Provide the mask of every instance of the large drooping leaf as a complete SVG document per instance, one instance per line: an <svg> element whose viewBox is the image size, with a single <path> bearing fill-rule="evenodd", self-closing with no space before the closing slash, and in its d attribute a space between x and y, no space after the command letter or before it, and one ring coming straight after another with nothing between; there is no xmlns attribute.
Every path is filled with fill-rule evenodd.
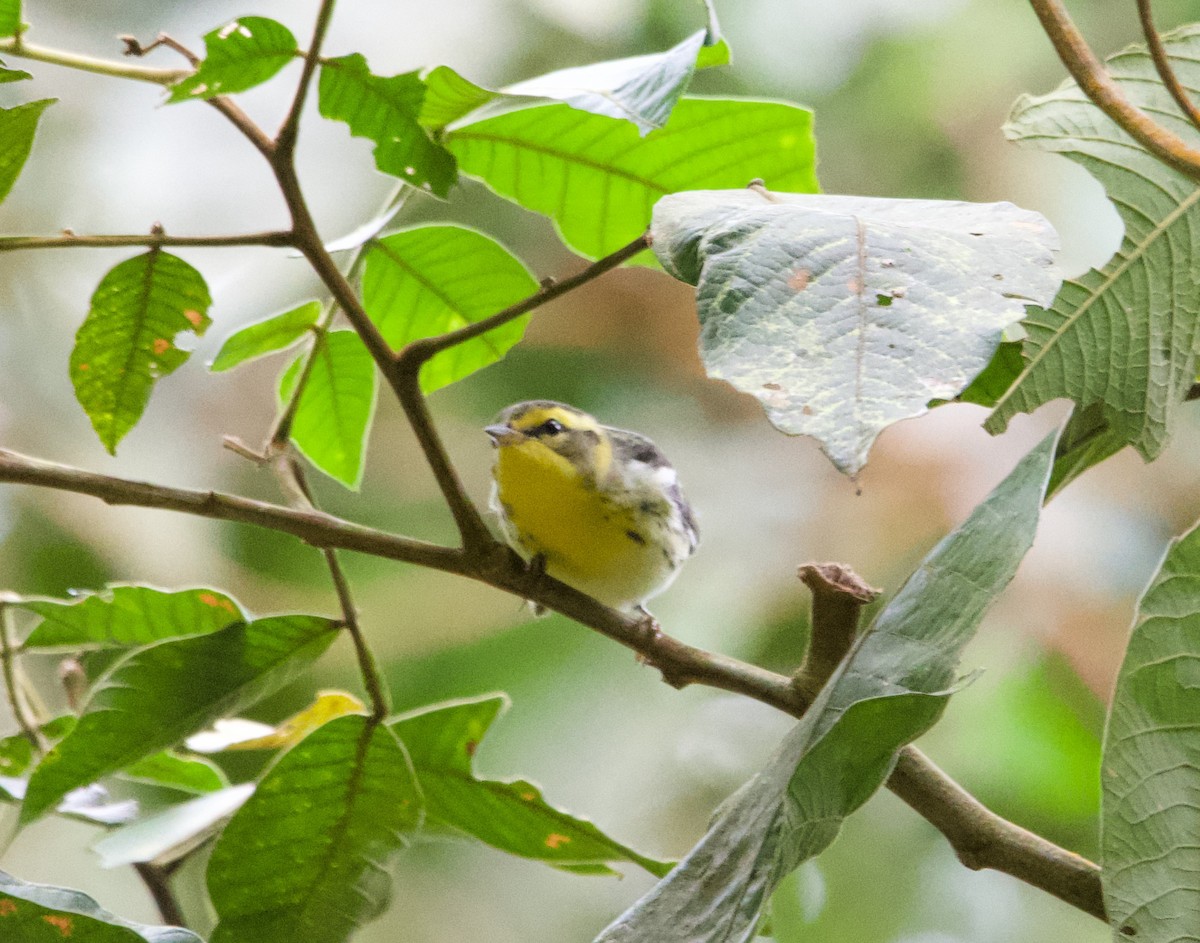
<svg viewBox="0 0 1200 943"><path fill-rule="evenodd" d="M306 336L319 319L322 307L319 301L310 301L259 322L248 325L229 336L225 341L210 367L213 372L225 371L253 359L288 348Z"/></svg>
<svg viewBox="0 0 1200 943"><path fill-rule="evenodd" d="M538 282L522 263L498 243L480 233L457 226L432 225L397 233L371 243L367 253L362 288L364 305L390 346L397 351L413 340L447 332L485 318L537 292ZM437 355L421 369L421 388L427 393L445 387L502 358L523 335L528 319L524 316Z"/></svg>
<svg viewBox="0 0 1200 943"><path fill-rule="evenodd" d="M41 114L56 99L43 99L6 109L0 108L0 201L7 197L28 158Z"/></svg>
<svg viewBox="0 0 1200 943"><path fill-rule="evenodd" d="M1133 939L1143 943L1179 943L1196 938L1200 906L1200 870L1197 866L1197 835L1200 830L1200 528L1196 528L1174 541L1140 603L1139 612L1117 681L1105 737L1102 771L1102 880L1108 917L1115 930L1114 939Z"/></svg>
<svg viewBox="0 0 1200 943"><path fill-rule="evenodd" d="M158 249L153 250L120 263L105 275L92 297L90 312L77 333L70 359L70 374L77 398L106 449L114 454L117 444L142 415L156 380L176 370L191 354L175 345L175 336L187 330L201 336L211 322L206 313L212 301L201 273L180 258Z"/></svg>
<svg viewBox="0 0 1200 943"><path fill-rule="evenodd" d="M775 190L813 193L817 188L811 112L796 106L773 102L687 98L679 100L665 127L642 137L631 124L579 111L563 103L527 108L462 126L446 133L446 142L465 173L478 177L499 195L552 218L567 245L586 257L599 258L632 241L650 225L652 206L665 194L694 189L740 187L759 177Z"/></svg>
<svg viewBox="0 0 1200 943"><path fill-rule="evenodd" d="M989 432L1002 432L1012 417L1058 398L1072 398L1082 409L1098 403L1105 421L1120 442L1133 445L1147 460L1156 457L1168 441L1184 394L1195 378L1200 310L1200 189L1194 181L1161 163L1121 131L1070 81L1046 96L1019 98L1004 130L1010 140L1066 155L1092 173L1106 189L1126 228L1119 252L1101 268L1065 284L1049 309L1033 309L1026 321L1025 369L986 423ZM1131 101L1193 147L1200 147L1200 133L1184 118L1163 86L1147 53L1137 46L1108 59L1108 70ZM1200 27L1192 26L1164 38L1178 76L1194 97L1200 91Z"/></svg>
<svg viewBox="0 0 1200 943"><path fill-rule="evenodd" d="M0 0L0 37L8 37L16 35L21 29L22 24L21 9L21 0Z"/></svg>
<svg viewBox="0 0 1200 943"><path fill-rule="evenodd" d="M208 889L219 920L209 943L339 943L385 908L390 890L387 860L410 841L422 819L421 793L399 739L386 727L361 716L346 716L327 723L285 754L265 776L255 792L224 829L208 863Z"/></svg>
<svg viewBox="0 0 1200 943"><path fill-rule="evenodd" d="M127 921L101 908L94 899L78 891L65 888L24 882L4 872L0 872L0 938L9 943L62 943L65 939L73 943L203 943L200 937L188 930L176 927L148 926Z"/></svg>
<svg viewBox="0 0 1200 943"><path fill-rule="evenodd" d="M280 399L285 403L291 397L305 360L311 355L315 358L291 426L290 438L300 451L318 468L350 488L358 488L362 475L366 443L376 400L377 378L374 361L356 334L349 330L330 331L319 341L315 354L304 353L286 370L280 381Z"/></svg>
<svg viewBox="0 0 1200 943"><path fill-rule="evenodd" d="M423 124L439 130L487 103L503 97L558 100L585 112L630 121L642 135L663 127L680 96L686 91L696 68L725 64L730 60L728 48L716 32L714 22L710 28L698 31L667 51L564 69L509 85L497 91L478 86L444 65L435 68L426 76L427 90L420 117Z"/></svg>
<svg viewBox="0 0 1200 943"><path fill-rule="evenodd" d="M669 273L697 287L701 356L709 373L758 398L774 425L786 433L814 435L839 470L854 475L865 463L870 445L886 425L926 412L930 400L954 398L991 361L1005 327L1021 318L1026 301L1049 301L1060 281L1051 258L1058 238L1043 216L1008 205L816 195L764 194L744 189L735 191L691 192L664 197L655 207L651 230L657 257Z"/></svg>
<svg viewBox="0 0 1200 943"><path fill-rule="evenodd" d="M206 54L196 71L173 86L167 101L173 103L195 99L206 100L217 96L245 91L271 78L297 56L297 43L292 33L285 26L274 20L258 16L242 16L204 35Z"/></svg>
<svg viewBox="0 0 1200 943"><path fill-rule="evenodd" d="M707 834L670 875L601 934L599 943L744 943L752 938L768 895L790 871L825 848L835 838L843 818L864 802L887 779L897 750L937 721L955 680L959 656L991 602L1009 582L1034 535L1054 448L1054 435L1031 451L959 528L936 546L867 630L766 767L721 806Z"/></svg>
<svg viewBox="0 0 1200 943"><path fill-rule="evenodd" d="M48 753L32 775L21 814L23 823L37 818L72 790L173 745L224 714L234 712L282 686L300 673L328 647L337 633L336 623L324 618L295 615L236 623L211 634L163 642L135 652L117 665L97 687L76 727Z"/></svg>
<svg viewBox="0 0 1200 943"><path fill-rule="evenodd" d="M473 770L473 757L493 721L509 704L505 695L491 695L480 698L436 705L399 717L390 726L407 748L426 802L425 832L465 835L512 854L545 862L556 867L592 874L612 874L608 863L630 861L661 877L670 870L671 864L648 858L603 834L594 824L548 805L535 785L523 780L506 781L482 778Z"/></svg>
<svg viewBox="0 0 1200 943"><path fill-rule="evenodd" d="M223 593L207 588L167 591L147 586L113 585L100 592L86 594L72 600L24 599L15 605L41 616L42 620L29 635L24 646L31 649L57 648L82 649L139 646L169 638L210 633L244 617L238 603Z"/></svg>
<svg viewBox="0 0 1200 943"><path fill-rule="evenodd" d="M435 143L418 120L425 94L425 85L416 71L389 77L372 75L362 54L353 54L323 61L318 85L320 113L323 117L346 122L353 136L365 137L375 142L374 154L377 167L383 172L397 177L414 186L427 187L440 197L447 195L457 176L454 158L439 144Z"/></svg>

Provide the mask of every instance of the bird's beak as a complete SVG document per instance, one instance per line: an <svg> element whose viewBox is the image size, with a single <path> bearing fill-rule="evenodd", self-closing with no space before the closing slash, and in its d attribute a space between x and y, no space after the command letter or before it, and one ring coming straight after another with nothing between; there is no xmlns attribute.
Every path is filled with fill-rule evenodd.
<svg viewBox="0 0 1200 943"><path fill-rule="evenodd" d="M512 444L524 438L523 434L512 429L508 425L498 424L485 427L484 431L491 438L493 446L498 447L502 445Z"/></svg>

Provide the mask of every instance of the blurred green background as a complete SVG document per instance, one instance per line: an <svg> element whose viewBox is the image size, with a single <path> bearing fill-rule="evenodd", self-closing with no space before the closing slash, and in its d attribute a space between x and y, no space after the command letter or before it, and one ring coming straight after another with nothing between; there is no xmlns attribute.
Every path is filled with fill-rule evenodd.
<svg viewBox="0 0 1200 943"><path fill-rule="evenodd" d="M432 407L473 496L486 498L490 452L480 427L504 405L531 396L563 399L655 438L672 458L700 515L704 545L655 610L667 630L688 641L788 671L802 654L807 607L794 567L807 560L841 560L890 593L929 547L973 506L1065 410L1056 403L995 440L981 432L978 407L948 407L885 432L857 486L837 475L812 442L775 433L753 401L704 376L695 352L696 321L689 289L656 272L619 271L540 312L522 345L503 362L432 398ZM459 579L371 560L347 560L367 631L385 662L398 709L502 689L515 701L477 758L483 772L537 779L549 798L654 856L680 856L699 837L714 806L757 768L789 725L787 719L746 700L698 688L676 693L624 650L556 616L534 621L515 599ZM822 184L828 192L1013 202L1045 213L1060 230L1067 272L1101 264L1118 244L1119 223L1099 188L1073 163L1006 144L999 128L1018 93L1048 91L1064 74L1026 5L979 0L717 0L735 65L699 76L697 92L786 98L815 108ZM1153 467L1124 453L1070 487L1046 512L1035 548L968 653L964 667L985 669L920 745L998 812L1087 855L1096 855L1098 747L1105 707L1137 596L1167 543L1198 514L1192 459L1200 439L1193 420ZM224 434L258 442L270 424L279 359L214 376L203 368L232 329L314 295L315 283L301 261L278 251L184 251L210 281L215 324L189 364L160 385L145 417L113 459L104 453L70 394L66 358L96 282L125 253L81 250L0 255L0 445L120 475L276 499L270 477L221 447ZM33 64L36 82L0 89L0 105L54 95L28 167L0 212L0 232L144 232L156 220L176 235L282 227L287 218L262 162L212 108L162 105L159 89ZM851 819L833 848L790 878L776 896L774 923L780 941L951 943L1109 939L1104 926L1002 875L964 870L939 834L885 791ZM336 608L316 551L265 532L28 489L0 487L0 587L33 594L98 587L108 580L223 587L256 613ZM679 0L469 0L416 6L377 0L342 0L326 52L363 51L378 74L448 63L481 83L505 83L568 65L666 48L703 23L701 4ZM630 871L623 880L575 877L472 846L420 847L400 857L392 911L360 939L422 943L585 941L650 886L650 876ZM30 41L115 58L118 34L171 34L187 44L236 14L272 15L307 37L315 1L27 0ZM397 408L381 400L362 494L320 483L326 507L364 522L435 540L450 538L449 520ZM129 919L157 921L143 887L129 869L101 872L88 849L96 830L49 820L20 833L0 855L0 866L28 880L79 887ZM392 184L374 172L368 145L311 112L301 138L302 173L323 234L332 239L373 215ZM551 226L465 183L448 203L415 202L407 219L460 219L502 239L541 276L568 273L579 265L556 244ZM1076 3L1080 24L1103 53L1137 39L1132 0ZM260 705L254 716L278 720L320 687L356 685L350 649L342 644L320 663L318 676ZM296 67L245 97L249 112L274 127ZM177 879L187 912L204 921L201 860ZM1155 14L1164 28L1200 17L1200 3L1158 2ZM53 663L31 666L52 692ZM15 812L0 812L10 838Z"/></svg>

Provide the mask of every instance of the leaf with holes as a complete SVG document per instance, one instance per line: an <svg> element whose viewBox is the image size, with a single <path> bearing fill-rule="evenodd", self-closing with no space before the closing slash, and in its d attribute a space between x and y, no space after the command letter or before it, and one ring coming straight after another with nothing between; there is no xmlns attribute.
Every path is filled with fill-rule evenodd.
<svg viewBox="0 0 1200 943"><path fill-rule="evenodd" d="M480 233L457 226L435 225L399 232L370 244L363 279L363 304L391 347L398 350L413 340L445 333L478 321L536 293L539 284L522 263L498 243ZM421 369L421 388L428 393L455 382L499 360L522 338L529 317L522 317L437 355Z"/></svg>
<svg viewBox="0 0 1200 943"><path fill-rule="evenodd" d="M329 722L282 756L222 832L208 863L208 889L219 920L209 943L240 943L247 940L298 943L338 943L384 910L391 889L387 861L410 841L422 822L422 796L403 748L392 731L361 716L347 716Z"/></svg>
<svg viewBox="0 0 1200 943"><path fill-rule="evenodd" d="M205 35L206 55L194 73L172 86L167 102L174 103L191 100L203 100L244 91L269 80L297 56L297 44L292 32L275 20L258 16L242 16Z"/></svg>
<svg viewBox="0 0 1200 943"><path fill-rule="evenodd" d="M141 925L123 919L101 908L94 899L78 891L60 887L28 883L0 871L0 938L13 943L61 943L65 938L77 943L203 943L200 937L185 928Z"/></svg>
<svg viewBox="0 0 1200 943"><path fill-rule="evenodd" d="M7 109L0 108L0 202L8 196L30 153L41 114L56 99L44 99Z"/></svg>
<svg viewBox="0 0 1200 943"><path fill-rule="evenodd" d="M1154 459L1168 442L1186 392L1195 379L1200 330L1200 185L1141 149L1071 82L1046 95L1018 99L1004 132L1018 143L1063 154L1086 168L1105 188L1126 228L1119 250L1105 266L1065 283L1049 308L1032 310L1026 320L1025 369L985 425L990 432L1002 433L1013 416L1059 398L1071 398L1083 409L1096 404L1117 442L1133 445L1146 460ZM1108 59L1107 69L1129 100L1193 147L1200 147L1200 134L1178 110L1143 47L1133 47ZM1163 38L1174 69L1193 97L1200 92L1200 26L1190 26Z"/></svg>
<svg viewBox="0 0 1200 943"><path fill-rule="evenodd" d="M605 835L593 824L547 804L536 786L523 780L506 781L482 778L473 770L473 756L492 723L509 704L505 695L494 695L424 708L396 719L390 726L407 748L426 802L426 832L466 835L511 854L544 862L558 868L592 874L613 874L608 863L632 861L660 878L670 870L672 864L648 858Z"/></svg>
<svg viewBox="0 0 1200 943"><path fill-rule="evenodd" d="M361 481L366 443L376 400L377 379L374 362L362 342L352 330L330 331L318 345L313 365L293 420L290 432L291 441L316 467L350 488L356 489ZM307 353L295 360L280 379L280 399L286 403L293 393Z"/></svg>
<svg viewBox="0 0 1200 943"><path fill-rule="evenodd" d="M770 194L742 190L682 193L663 198L654 209L654 253L669 273L697 287L701 356L709 373L758 398L775 426L786 433L814 435L835 465L846 474L858 473L876 436L890 423L926 412L930 400L954 398L988 364L1000 343L1003 329L1020 318L1026 302L1051 298L1060 280L1051 257L1058 240L1049 224L1038 214L1005 203L989 204L816 195Z"/></svg>
<svg viewBox="0 0 1200 943"><path fill-rule="evenodd" d="M291 347L306 336L319 319L321 311L321 303L314 300L240 329L227 338L210 367L211 372L219 372L231 369L247 361Z"/></svg>
<svg viewBox="0 0 1200 943"><path fill-rule="evenodd" d="M332 643L338 628L330 619L297 615L236 623L211 634L163 642L135 652L122 661L99 683L75 728L47 754L32 775L21 812L21 822L35 820L69 792L178 743L189 734L281 687L299 674Z"/></svg>
<svg viewBox="0 0 1200 943"><path fill-rule="evenodd" d="M1102 878L1107 914L1117 939L1135 939L1142 943L1174 943L1194 938L1200 903L1200 872L1196 865L1196 836L1200 827L1200 628L1200 528L1196 528L1174 541L1140 602L1138 615L1118 677L1106 731L1102 768Z"/></svg>
<svg viewBox="0 0 1200 943"><path fill-rule="evenodd" d="M72 650L141 646L168 638L211 633L245 617L238 604L224 593L207 588L167 591L148 586L113 585L97 593L89 593L71 600L24 598L14 605L40 616L42 620L31 632L25 643L27 649L68 648Z"/></svg>
<svg viewBox="0 0 1200 943"><path fill-rule="evenodd" d="M955 684L959 658L991 603L1010 581L1034 537L1055 445L1053 434L1029 453L967 520L932 551L862 635L765 769L721 805L707 834L674 870L597 938L597 943L694 943L699 940L746 943L753 938L769 895L785 876L834 841L843 819L863 804L890 774L898 750L937 721Z"/></svg>
<svg viewBox="0 0 1200 943"><path fill-rule="evenodd" d="M371 74L364 56L356 53L322 62L318 86L320 114L326 118L346 122L353 136L369 138L375 142L374 156L377 168L414 186L426 187L439 196L446 196L457 177L454 157L432 139L418 120L426 92L425 85L416 71L390 77Z"/></svg>
<svg viewBox="0 0 1200 943"><path fill-rule="evenodd" d="M666 194L709 187L740 187L759 177L774 189L809 192L817 190L811 112L796 106L773 102L687 98L679 100L665 127L642 138L631 124L578 111L565 104L531 107L465 125L446 133L446 142L464 173L480 178L499 195L552 218L564 241L580 254L593 259L609 254L637 237L650 224L653 205Z"/></svg>
<svg viewBox="0 0 1200 943"><path fill-rule="evenodd" d="M175 337L183 331L202 335L211 322L206 313L212 301L201 273L180 258L155 249L118 264L105 275L92 297L90 312L77 333L70 359L70 374L77 399L88 415L100 440L110 453L141 417L155 382L181 366L191 354L175 345Z"/></svg>

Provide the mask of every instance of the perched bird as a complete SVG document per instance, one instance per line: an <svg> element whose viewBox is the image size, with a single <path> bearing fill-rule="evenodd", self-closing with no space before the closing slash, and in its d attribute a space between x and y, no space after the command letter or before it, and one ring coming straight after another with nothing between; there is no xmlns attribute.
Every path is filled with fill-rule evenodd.
<svg viewBox="0 0 1200 943"><path fill-rule="evenodd" d="M615 608L644 610L645 601L667 588L683 563L697 548L699 533L693 513L678 484L676 471L652 441L640 434L601 425L595 418L569 405L537 399L508 406L486 430L497 450L491 506L500 518L507 540L520 554L552 576Z"/></svg>

